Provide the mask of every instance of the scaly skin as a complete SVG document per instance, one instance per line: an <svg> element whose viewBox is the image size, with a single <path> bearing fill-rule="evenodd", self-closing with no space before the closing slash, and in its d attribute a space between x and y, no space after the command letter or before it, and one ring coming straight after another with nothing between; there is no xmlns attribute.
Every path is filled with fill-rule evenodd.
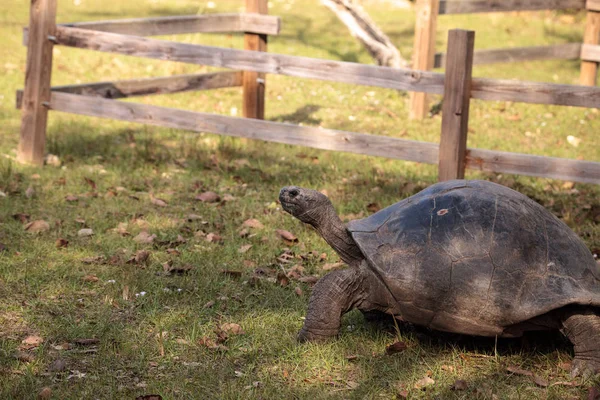
<svg viewBox="0 0 600 400"><path fill-rule="evenodd" d="M575 356L572 362L571 373L573 377L581 375L585 377L592 376L600 372L600 339L600 316L593 311L584 309L584 310L569 311L562 320L562 333L573 343Z"/></svg>

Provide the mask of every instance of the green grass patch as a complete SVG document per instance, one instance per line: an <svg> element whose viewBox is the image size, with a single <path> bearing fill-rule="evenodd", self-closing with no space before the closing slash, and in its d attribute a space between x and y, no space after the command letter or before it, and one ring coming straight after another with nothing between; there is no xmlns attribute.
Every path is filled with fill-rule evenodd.
<svg viewBox="0 0 600 400"><path fill-rule="evenodd" d="M499 341L458 337L402 326L400 330L368 325L357 311L345 316L340 340L325 344L298 345L295 339L307 306L311 285L291 278L286 286L276 276L301 265L304 276L325 274L323 266L339 259L317 234L283 212L276 201L280 187L293 184L326 190L344 219L368 216L370 203L385 207L436 182L435 166L220 137L56 113L50 113L47 148L62 164L38 169L13 162L19 137L20 115L14 108L15 91L23 85L26 49L21 45L21 27L28 23L27 3L11 0L0 3L0 30L5 41L0 51L0 192L0 317L0 399L33 399L46 386L56 399L129 398L156 392L166 398L247 398L400 398L406 391L410 398L489 398L558 399L583 397L594 381L539 387L529 377L507 372L509 365L529 370L550 383L570 382L563 364L571 360L572 347L559 337ZM267 77L267 119L435 142L439 141L440 115L418 122L407 120L408 95L396 91L277 76ZM600 113L589 109L476 101L472 102L469 145L473 147L600 161ZM369 63L373 61L330 13L315 0L273 0L269 12L283 17L282 35L269 39L269 52ZM440 17L437 47L444 49L446 32L452 26L477 30L476 48L537 45L582 40L582 15L550 12ZM600 249L600 189L596 186L514 176L468 172L468 177L490 179L514 188L535 199L573 228L593 251ZM61 48L55 48L53 85L212 71L202 67ZM107 3L96 0L59 1L58 22L212 12L236 12L243 4L239 0L218 1L215 8L191 0ZM475 67L474 75L572 84L578 82L578 62L550 61ZM241 90L235 88L135 99L153 104L230 115L241 114ZM414 16L383 1L364 5L406 56L410 58ZM169 40L242 48L241 35L182 35ZM46 220L49 229L38 234L24 230L26 222ZM399 339L409 346L400 354L385 355L385 347ZM222 201L208 204L195 199L204 191L216 191ZM275 232L281 228L296 234L299 243L285 244ZM245 220L256 218L264 225L240 236ZM223 334L223 324L239 324L244 334ZM21 341L30 336L40 336L43 342L29 350ZM423 390L414 386L426 376L436 382ZM456 380L467 381L467 390L451 390ZM577 148L566 142L569 134L582 140ZM142 231L155 236L151 243L140 240ZM93 236L80 236L81 229L92 229Z"/></svg>

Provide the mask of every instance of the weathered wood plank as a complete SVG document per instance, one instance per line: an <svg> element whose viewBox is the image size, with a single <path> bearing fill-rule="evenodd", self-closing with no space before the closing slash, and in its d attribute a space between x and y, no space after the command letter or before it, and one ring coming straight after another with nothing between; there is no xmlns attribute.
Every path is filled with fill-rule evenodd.
<svg viewBox="0 0 600 400"><path fill-rule="evenodd" d="M568 43L566 44L512 48L502 49L480 50L474 52L474 65L478 65L509 62L515 62L539 60L566 59L576 59L580 58L582 46L580 43ZM435 58L434 68L442 68L445 66L445 53L436 53Z"/></svg>
<svg viewBox="0 0 600 400"><path fill-rule="evenodd" d="M583 43L585 45L600 45L600 11L587 11L586 24ZM581 63L580 80L580 84L583 85L596 86L598 67L598 62L583 59Z"/></svg>
<svg viewBox="0 0 600 400"><path fill-rule="evenodd" d="M586 5L586 9L589 10L596 11L600 11L600 0L587 0Z"/></svg>
<svg viewBox="0 0 600 400"><path fill-rule="evenodd" d="M243 116L249 118L264 119L265 107L265 94L266 78L265 74L253 71L243 71ZM247 32L244 36L244 50L266 52L267 50L267 35L261 35ZM268 14L268 0L246 0L246 9L247 13Z"/></svg>
<svg viewBox="0 0 600 400"><path fill-rule="evenodd" d="M588 61L592 61L597 63L600 62L600 45L591 45L585 44L587 45L582 45L581 51L581 55L580 56L582 60Z"/></svg>
<svg viewBox="0 0 600 400"><path fill-rule="evenodd" d="M206 132L310 147L327 150L340 151L433 164L438 162L438 144L420 142L380 136L302 126L258 120L253 120L146 105L64 93L52 92L50 106L53 110L89 116L114 119L200 132ZM466 166L471 169L561 179L572 181L600 184L600 163L476 149L467 149Z"/></svg>
<svg viewBox="0 0 600 400"><path fill-rule="evenodd" d="M199 74L181 75L153 78L128 80L109 82L102 82L74 85L68 85L51 87L51 91L114 99L146 95L176 93L187 91L206 90L230 87L241 86L242 82L242 72L235 71L220 72ZM22 91L18 89L17 94L16 107L21 109L22 99Z"/></svg>
<svg viewBox="0 0 600 400"><path fill-rule="evenodd" d="M472 13L495 12L526 11L547 10L570 9L581 9L585 8L585 0L475 0L471 1L457 0L440 0L440 14L457 14Z"/></svg>
<svg viewBox="0 0 600 400"><path fill-rule="evenodd" d="M416 26L415 26L413 63L412 68L416 70L429 71L433 68L435 55L435 41L437 26L438 8L439 0L418 0L416 4ZM429 109L429 104L427 94L419 92L410 92L410 105L409 118L420 120L427 116Z"/></svg>
<svg viewBox="0 0 600 400"><path fill-rule="evenodd" d="M455 179L463 179L465 170L465 159L469 118L470 96L472 72L475 32L455 29L448 32L447 60L444 96L442 110L442 129L440 143L438 177L440 181Z"/></svg>
<svg viewBox="0 0 600 400"><path fill-rule="evenodd" d="M50 104L51 109L70 113L135 122L152 125L183 129L198 132L207 132L246 138L311 147L320 149L340 151L436 164L438 157L438 146L434 144L387 137L311 127L305 127L289 124L271 122L254 119L239 118L126 102L63 93L53 92Z"/></svg>
<svg viewBox="0 0 600 400"><path fill-rule="evenodd" d="M248 13L240 14L214 14L174 16L96 21L60 24L60 26L138 36L154 36L193 33L213 33L246 32L268 35L278 35L281 28L281 22L280 17ZM25 45L28 31L25 27L23 34Z"/></svg>
<svg viewBox="0 0 600 400"><path fill-rule="evenodd" d="M496 151L477 149L468 149L466 159L467 168L476 170L541 177L596 184L600 184L600 163L596 162L575 160Z"/></svg>
<svg viewBox="0 0 600 400"><path fill-rule="evenodd" d="M337 61L224 48L188 44L124 35L65 27L57 27L57 42L62 45L79 48L83 48L134 56L237 69L338 82L390 88L399 90L416 91L439 94L443 94L443 74L400 68L394 68Z"/></svg>
<svg viewBox="0 0 600 400"><path fill-rule="evenodd" d="M471 97L476 99L510 101L537 104L547 104L593 108L600 108L600 88L587 86L562 85L523 81L480 78L472 78Z"/></svg>
<svg viewBox="0 0 600 400"><path fill-rule="evenodd" d="M56 26L56 0L31 0L30 21L31 33L28 39L27 59L20 134L17 159L22 162L43 165L47 118L47 109L44 105L50 98L50 86L52 67L52 59L53 43L48 39L48 35L54 35Z"/></svg>
<svg viewBox="0 0 600 400"><path fill-rule="evenodd" d="M135 56L246 70L330 81L438 94L443 94L444 75L438 73L398 68L393 68L310 58L178 43L109 33L82 30L76 28L57 27L57 43L71 47L84 48ZM600 107L600 88L519 81L478 78L474 78L472 84L472 97L485 100L498 100L542 104L549 104L596 108Z"/></svg>

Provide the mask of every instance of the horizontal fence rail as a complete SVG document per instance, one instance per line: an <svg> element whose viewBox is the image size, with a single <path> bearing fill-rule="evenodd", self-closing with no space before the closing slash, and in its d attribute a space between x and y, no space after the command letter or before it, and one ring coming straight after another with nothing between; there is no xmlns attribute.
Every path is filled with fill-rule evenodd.
<svg viewBox="0 0 600 400"><path fill-rule="evenodd" d="M180 43L111 33L90 31L76 28L57 27L56 43L67 46L121 54L126 55L259 72L292 76L418 92L443 94L444 75L437 73L399 68L384 67L354 63L315 59L311 58ZM595 108L600 108L600 88L594 87L479 78L473 78L471 97L478 99L510 101L540 104L548 104Z"/></svg>
<svg viewBox="0 0 600 400"><path fill-rule="evenodd" d="M199 132L205 132L310 147L320 149L346 152L433 164L437 164L439 160L439 148L438 144L381 136L250 119L238 118L169 108L143 104L116 101L65 93L53 92L48 107L53 110L89 116L107 118ZM478 149L467 149L466 167L470 169L537 176L590 183L600 184L600 163Z"/></svg>
<svg viewBox="0 0 600 400"><path fill-rule="evenodd" d="M403 90L419 91L438 94L442 94L444 75L437 73L416 71L409 69L395 68L293 56L182 43L125 35L93 31L57 26L56 43L65 46L141 57L242 70L291 76Z"/></svg>
<svg viewBox="0 0 600 400"><path fill-rule="evenodd" d="M524 11L549 10L570 9L584 9L586 6L586 0L441 0L439 3L439 14L453 14L474 13L497 12Z"/></svg>
<svg viewBox="0 0 600 400"><path fill-rule="evenodd" d="M81 29L141 36L152 36L195 33L245 32L269 35L278 35L281 28L281 21L279 17L266 15L247 13L239 14L215 14L175 16L98 21L71 23L61 24L57 26L73 27ZM23 42L26 46L28 36L28 28L24 28Z"/></svg>
<svg viewBox="0 0 600 400"><path fill-rule="evenodd" d="M600 62L600 45L595 45L583 44L581 50L581 54L580 56L582 60L589 61Z"/></svg>
<svg viewBox="0 0 600 400"><path fill-rule="evenodd" d="M206 90L230 87L242 86L242 72L238 71L226 71L222 72L184 75L179 75L164 77L126 80L111 82L101 82L84 84L59 86L51 87L51 91L114 99L156 94L164 94L177 93L187 91ZM21 108L23 91L18 89L16 101L17 108Z"/></svg>
<svg viewBox="0 0 600 400"><path fill-rule="evenodd" d="M566 59L566 60L579 59L582 54L582 44L578 43L569 43L564 44L545 46L536 46L515 48L480 50L474 52L474 65L478 65L498 63L511 62L541 60ZM436 53L434 61L434 68L445 68L445 53Z"/></svg>

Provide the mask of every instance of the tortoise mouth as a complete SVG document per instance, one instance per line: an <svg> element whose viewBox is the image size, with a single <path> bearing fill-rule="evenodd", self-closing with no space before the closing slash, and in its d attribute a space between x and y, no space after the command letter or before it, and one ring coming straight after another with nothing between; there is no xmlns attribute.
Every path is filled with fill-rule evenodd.
<svg viewBox="0 0 600 400"><path fill-rule="evenodd" d="M288 199L283 198L283 196L280 196L279 200L282 206L283 210L293 215L295 215L297 209L297 205L295 202L291 201Z"/></svg>

